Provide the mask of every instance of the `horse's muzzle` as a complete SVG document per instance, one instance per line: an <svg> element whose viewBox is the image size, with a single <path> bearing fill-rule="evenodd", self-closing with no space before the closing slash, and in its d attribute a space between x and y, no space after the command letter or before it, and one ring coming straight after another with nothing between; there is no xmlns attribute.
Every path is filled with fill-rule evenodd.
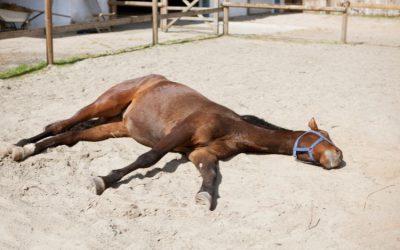
<svg viewBox="0 0 400 250"><path fill-rule="evenodd" d="M326 150L324 153L324 157L322 157L321 162L320 162L323 167L327 169L330 169L337 168L341 167L343 160L343 156L342 151L338 150L336 152L331 150Z"/></svg>

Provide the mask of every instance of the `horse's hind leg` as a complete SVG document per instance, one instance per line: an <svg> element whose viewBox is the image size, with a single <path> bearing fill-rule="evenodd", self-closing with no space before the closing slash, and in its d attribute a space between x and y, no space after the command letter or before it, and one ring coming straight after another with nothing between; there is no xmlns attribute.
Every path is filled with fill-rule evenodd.
<svg viewBox="0 0 400 250"><path fill-rule="evenodd" d="M23 147L14 147L12 150L12 157L15 161L19 161L23 160L32 155L37 154L50 147L54 147L60 145L65 145L72 146L80 141L99 141L111 138L125 137L128 136L128 132L125 126L122 121L119 122L109 123L101 125L88 129L77 131L68 131L44 140L34 144L28 144Z"/></svg>
<svg viewBox="0 0 400 250"><path fill-rule="evenodd" d="M55 122L46 126L43 132L33 137L21 140L14 145L19 146L23 146L30 143L34 143L47 137L55 135L67 130L78 123L86 121L90 119L100 117L107 118L111 118L116 116L122 113L124 109L128 106L131 101L133 93L130 89L123 91L118 91L111 89L102 95L94 102L88 105L81 109L75 114L71 117L67 119Z"/></svg>

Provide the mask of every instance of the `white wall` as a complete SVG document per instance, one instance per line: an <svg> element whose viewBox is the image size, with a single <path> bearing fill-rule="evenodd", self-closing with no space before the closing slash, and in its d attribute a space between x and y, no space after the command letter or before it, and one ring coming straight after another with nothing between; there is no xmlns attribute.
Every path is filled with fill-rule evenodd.
<svg viewBox="0 0 400 250"><path fill-rule="evenodd" d="M53 0L53 12L59 14L70 16L70 18L53 15L53 24L56 26L62 25L66 25L75 22L80 22L89 21L92 17L92 13L89 8L88 1L90 0ZM2 2L8 3L12 3L32 9L44 11L44 0L2 0ZM44 27L44 14L43 14L32 21L30 28ZM108 13L108 7L107 0L98 0L101 7L102 12Z"/></svg>
<svg viewBox="0 0 400 250"><path fill-rule="evenodd" d="M229 8L229 16L232 17L239 16L243 16L247 15L247 8ZM232 0L232 2L239 3L246 3L249 1L247 0Z"/></svg>
<svg viewBox="0 0 400 250"><path fill-rule="evenodd" d="M71 10L70 15L72 18L72 22L84 22L88 21L93 20L93 14L99 14L97 13L93 13L93 9L90 9L90 5L89 1L96 2L96 0L69 0L71 3ZM110 12L109 11L107 0L97 0L100 6L101 10L101 12L106 13Z"/></svg>
<svg viewBox="0 0 400 250"><path fill-rule="evenodd" d="M274 13L275 11L276 10L264 9L256 9L252 8L254 9L249 9L249 14L253 14L268 13ZM278 3L276 4L282 3L283 5L284 1L285 0L277 0L279 1L271 0L249 0L250 3L266 3L273 4Z"/></svg>
<svg viewBox="0 0 400 250"><path fill-rule="evenodd" d="M249 13L249 14L266 13L274 13L274 10L258 9L237 8L232 8L231 6L229 13L230 18L231 17L240 16L245 16ZM279 3L284 4L284 0L276 0L278 1L272 0L230 0L231 2L240 3L274 3L278 2ZM204 1L200 0L200 6L203 6L208 7L208 4L207 6L203 5ZM225 0L207 0L210 1L219 1L220 3L224 1ZM221 12L218 16L223 17L223 15ZM249 11L248 13L247 11L248 9Z"/></svg>

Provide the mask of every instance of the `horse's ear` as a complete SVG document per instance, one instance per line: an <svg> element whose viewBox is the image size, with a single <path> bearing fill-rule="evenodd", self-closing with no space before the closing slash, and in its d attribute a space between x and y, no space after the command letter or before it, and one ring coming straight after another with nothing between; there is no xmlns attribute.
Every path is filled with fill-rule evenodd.
<svg viewBox="0 0 400 250"><path fill-rule="evenodd" d="M315 131L318 131L319 130L316 122L314 118L311 118L311 119L308 124L308 125L310 128L311 129Z"/></svg>

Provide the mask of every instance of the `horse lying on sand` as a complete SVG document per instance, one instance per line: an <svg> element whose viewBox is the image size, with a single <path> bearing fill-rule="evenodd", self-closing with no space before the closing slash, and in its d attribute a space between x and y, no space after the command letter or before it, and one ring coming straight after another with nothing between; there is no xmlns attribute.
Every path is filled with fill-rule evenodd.
<svg viewBox="0 0 400 250"><path fill-rule="evenodd" d="M94 178L95 191L99 196L108 188L136 169L150 167L156 163L169 152L178 152L185 155L200 171L203 181L200 189L196 196L196 202L210 207L213 199L217 170L218 161L228 159L240 153L277 154L292 155L297 159L319 165L327 169L340 167L343 158L341 150L334 145L326 131L319 130L313 117L308 124L311 130L307 131L293 131L275 126L253 116L241 116L226 107L213 102L194 90L184 85L170 81L159 75L150 75L144 77L126 81L118 84L103 93L96 101L80 110L70 118L53 123L45 127L43 132L31 138L21 140L12 147L3 150L3 156L10 153L14 160L21 161L32 155L37 154L50 147L61 145L72 146L80 141L101 141L109 138L124 137L131 137L138 142L152 149L141 155L131 164L123 168L113 170L106 176L101 176ZM76 125L88 121L94 118L98 118L95 125L87 129L75 129Z"/></svg>

